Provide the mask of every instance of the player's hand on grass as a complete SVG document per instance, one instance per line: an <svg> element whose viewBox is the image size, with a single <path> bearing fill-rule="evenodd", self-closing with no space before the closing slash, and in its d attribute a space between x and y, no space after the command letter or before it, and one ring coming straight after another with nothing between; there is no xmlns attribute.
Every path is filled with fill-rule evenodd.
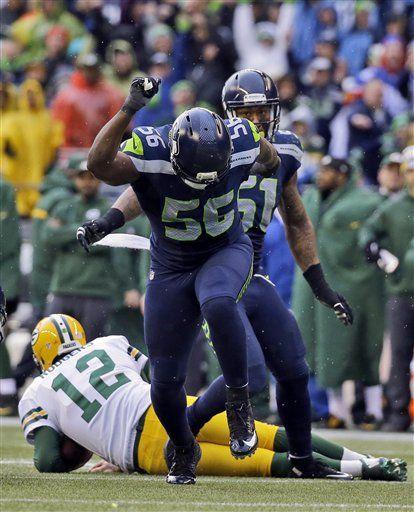
<svg viewBox="0 0 414 512"><path fill-rule="evenodd" d="M92 473L117 473L122 471L119 467L104 460L101 460L92 467L89 471Z"/></svg>
<svg viewBox="0 0 414 512"><path fill-rule="evenodd" d="M137 77L132 80L129 93L121 110L130 115L132 115L147 104L156 93L158 92L161 81L159 78L149 77Z"/></svg>

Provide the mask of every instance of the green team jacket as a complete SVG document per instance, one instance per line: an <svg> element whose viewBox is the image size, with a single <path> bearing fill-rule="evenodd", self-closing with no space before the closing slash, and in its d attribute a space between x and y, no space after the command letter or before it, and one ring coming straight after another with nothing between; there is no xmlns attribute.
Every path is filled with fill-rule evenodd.
<svg viewBox="0 0 414 512"><path fill-rule="evenodd" d="M389 295L403 295L414 296L414 280L409 251L410 245L414 237L414 198L408 192L408 190L404 190L400 194L385 201L381 207L366 221L361 231L359 241L362 249L369 241L376 240L380 246L388 250L398 258L400 262L397 270L393 273L386 276L386 288Z"/></svg>
<svg viewBox="0 0 414 512"><path fill-rule="evenodd" d="M337 387L348 379L362 379L369 384L376 384L378 380L378 362L381 350L383 328L382 323L384 302L383 295L383 274L379 269L366 263L364 253L358 248L358 234L364 221L378 206L383 200L378 194L357 186L355 178L351 178L348 183L331 194L326 200L322 201L319 191L313 186L304 193L303 201L306 209L315 227L319 256L327 281L335 290L344 295L354 309L355 320L353 327L346 327L339 323L332 311L318 302L298 268L296 272L293 290L292 307L299 324L308 352L308 361L320 384L326 387Z"/></svg>
<svg viewBox="0 0 414 512"><path fill-rule="evenodd" d="M133 289L137 289L141 294L145 292L147 274L146 267L147 259L149 255L149 251L138 250L140 251L118 248L113 255L114 272L117 281L117 285L114 299L116 308L123 308L124 293L129 290ZM150 227L148 219L143 215L140 216L124 225L118 232L142 236L149 238L150 233Z"/></svg>
<svg viewBox="0 0 414 512"><path fill-rule="evenodd" d="M57 170L47 175L41 186L42 196L32 212L32 227L33 261L32 271L30 281L30 300L37 313L41 314L44 308L46 299L50 286L51 274L50 270L53 266L54 258L53 252L49 251L42 239L42 233L46 222L56 206L74 193L72 182L67 178L61 170Z"/></svg>
<svg viewBox="0 0 414 512"><path fill-rule="evenodd" d="M54 209L53 214L46 222L41 235L41 240L45 243L47 250L54 254L54 262L51 271L52 275L49 292L57 294L72 294L91 297L102 298L112 297L115 284L113 273L111 254L111 249L104 247L92 247L88 255L76 240L76 230L83 223L103 215L109 207L107 201L99 195L86 202L77 194L64 200Z"/></svg>
<svg viewBox="0 0 414 512"><path fill-rule="evenodd" d="M20 236L18 218L13 187L7 182L0 178L0 279L0 283L7 299L17 298L19 294L20 268L19 264L20 248L21 240Z"/></svg>

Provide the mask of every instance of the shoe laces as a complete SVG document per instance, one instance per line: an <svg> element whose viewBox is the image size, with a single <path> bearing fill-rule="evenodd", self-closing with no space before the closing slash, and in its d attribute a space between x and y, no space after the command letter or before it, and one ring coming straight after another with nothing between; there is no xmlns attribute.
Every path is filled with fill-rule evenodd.
<svg viewBox="0 0 414 512"><path fill-rule="evenodd" d="M231 427L231 437L236 439L245 437L247 435L253 435L254 431L254 424L252 420L252 416L251 407L248 401L243 401L241 402L227 403L227 408L228 420Z"/></svg>

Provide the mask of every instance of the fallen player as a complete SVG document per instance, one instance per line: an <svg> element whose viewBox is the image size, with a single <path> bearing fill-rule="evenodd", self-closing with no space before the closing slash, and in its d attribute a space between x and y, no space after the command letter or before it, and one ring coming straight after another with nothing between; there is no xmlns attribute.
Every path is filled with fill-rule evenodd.
<svg viewBox="0 0 414 512"><path fill-rule="evenodd" d="M43 319L36 327L32 336L33 355L43 372L27 389L19 404L19 414L27 442L34 445L34 463L39 472L67 472L84 465L94 453L104 459L91 468L91 472L138 472L152 474L165 474L167 467L163 452L168 438L151 405L147 357L131 346L124 336L111 336L97 339L87 344L82 326L74 319L66 315L55 314ZM199 475L277 477L298 477L287 455L288 443L284 428L258 422L256 426L260 445L253 457L242 460L235 460L228 451L229 433L225 413L213 417L201 430L197 438L203 453L198 467ZM364 479L406 481L406 462L400 459L374 458L357 453L312 434L314 457L337 471ZM188 402L193 403L198 398L189 396Z"/></svg>

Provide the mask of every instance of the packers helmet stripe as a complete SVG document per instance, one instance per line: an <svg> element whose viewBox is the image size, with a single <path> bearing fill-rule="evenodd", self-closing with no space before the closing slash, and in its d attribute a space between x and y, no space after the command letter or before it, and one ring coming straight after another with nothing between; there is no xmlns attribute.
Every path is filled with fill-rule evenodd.
<svg viewBox="0 0 414 512"><path fill-rule="evenodd" d="M74 337L68 322L64 315L60 315L60 316L62 320L65 325L67 331L69 335L70 340L74 341Z"/></svg>
<svg viewBox="0 0 414 512"><path fill-rule="evenodd" d="M55 319L53 314L52 316L51 314L50 318L58 334L61 344L64 344L65 342L63 337L63 333L62 333L58 323Z"/></svg>
<svg viewBox="0 0 414 512"><path fill-rule="evenodd" d="M63 315L57 314L51 314L50 317L56 328L59 334L59 338L60 338L62 344L65 344L71 342L69 341L73 341L69 333L67 327L67 323L65 326Z"/></svg>

